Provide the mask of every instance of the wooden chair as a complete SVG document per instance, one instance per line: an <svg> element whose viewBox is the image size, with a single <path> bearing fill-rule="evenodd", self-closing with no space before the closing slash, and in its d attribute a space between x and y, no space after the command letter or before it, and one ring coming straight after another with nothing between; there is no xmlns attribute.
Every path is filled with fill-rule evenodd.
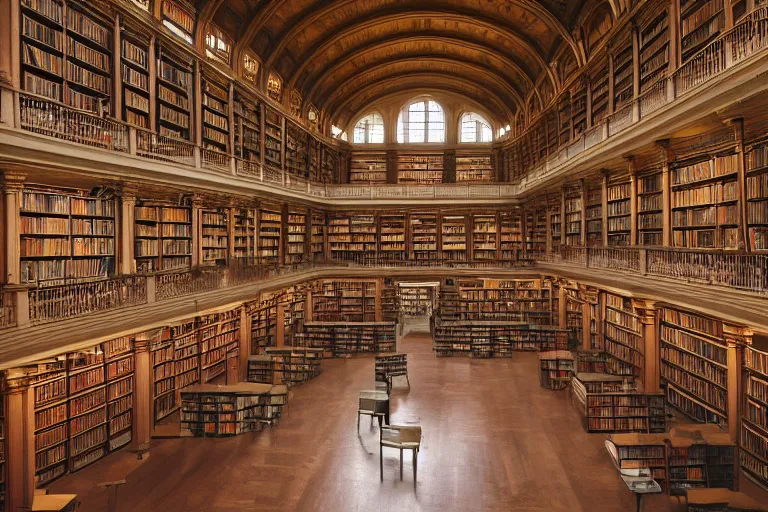
<svg viewBox="0 0 768 512"><path fill-rule="evenodd" d="M418 458L422 434L422 430L420 426L403 426L391 425L380 428L380 477L383 482L383 447L400 449L400 479L403 480L403 450L412 450L412 459L414 475L414 488L416 487Z"/></svg>

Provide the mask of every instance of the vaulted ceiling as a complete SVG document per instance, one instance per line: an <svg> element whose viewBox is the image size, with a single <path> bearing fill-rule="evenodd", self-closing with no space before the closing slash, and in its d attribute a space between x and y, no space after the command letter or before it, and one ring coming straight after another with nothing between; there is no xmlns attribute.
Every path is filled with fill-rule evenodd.
<svg viewBox="0 0 768 512"><path fill-rule="evenodd" d="M203 24L211 21L234 39L236 56L247 49L262 59L262 69L277 72L284 81L284 90L298 90L305 105L311 103L334 119L346 120L376 99L407 90L433 88L480 102L511 120L517 110L523 110L527 97L535 93L538 79L548 80L555 90L557 77L549 65L558 52L568 52L571 59L580 65L582 60L574 34L580 14L595 2L579 0L197 0L199 19Z"/></svg>

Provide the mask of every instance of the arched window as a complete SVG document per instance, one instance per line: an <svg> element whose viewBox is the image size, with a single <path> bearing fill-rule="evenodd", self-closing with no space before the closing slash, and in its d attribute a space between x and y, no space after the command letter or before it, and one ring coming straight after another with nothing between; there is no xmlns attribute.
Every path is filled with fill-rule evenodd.
<svg viewBox="0 0 768 512"><path fill-rule="evenodd" d="M384 143L384 124L383 119L378 113L374 113L361 118L355 126L353 142L356 144L379 143Z"/></svg>
<svg viewBox="0 0 768 512"><path fill-rule="evenodd" d="M483 117L476 113L465 113L461 119L460 128L460 143L488 143L492 142L492 131L489 122Z"/></svg>
<svg viewBox="0 0 768 512"><path fill-rule="evenodd" d="M443 143L445 139L445 117L443 109L437 102L430 100L420 100L409 105L401 110L398 120L397 134L399 143Z"/></svg>

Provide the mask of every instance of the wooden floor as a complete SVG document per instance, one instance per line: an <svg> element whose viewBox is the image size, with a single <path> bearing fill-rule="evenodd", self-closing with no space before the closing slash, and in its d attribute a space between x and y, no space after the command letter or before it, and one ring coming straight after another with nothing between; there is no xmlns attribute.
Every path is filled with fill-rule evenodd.
<svg viewBox="0 0 768 512"><path fill-rule="evenodd" d="M552 392L539 388L536 354L521 353L508 360L470 360L466 358L434 358L429 337L416 334L404 339L400 350L409 353L410 390L398 379L393 393L392 423L422 425L424 434L415 493L409 459L406 455L404 481L399 481L397 451L385 452L384 481L379 480L378 429L363 418L360 435L355 433L357 392L373 386L373 357L324 361L324 374L292 391L287 412L278 426L234 438L155 440L149 458L139 462L133 453L123 450L73 475L66 476L53 484L50 492L76 492L82 502L80 512L107 511L107 491L95 488L95 483L125 478L128 483L118 491L119 511L201 512L206 511L458 511L634 511L634 497L619 479L603 446L603 436L586 434L565 392ZM666 511L672 508L667 498L657 497L646 502L643 510Z"/></svg>

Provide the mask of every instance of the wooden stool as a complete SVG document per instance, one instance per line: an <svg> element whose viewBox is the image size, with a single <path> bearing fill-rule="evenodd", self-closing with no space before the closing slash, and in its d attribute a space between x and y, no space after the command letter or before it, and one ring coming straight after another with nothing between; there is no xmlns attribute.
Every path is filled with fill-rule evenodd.
<svg viewBox="0 0 768 512"><path fill-rule="evenodd" d="M388 447L395 448L400 450L400 479L403 480L403 450L409 449L412 450L412 459L414 475L414 488L416 487L417 471L417 464L418 452L420 448L421 437L422 431L420 426L404 426L390 425L381 428L380 433L380 477L383 482L383 448Z"/></svg>
<svg viewBox="0 0 768 512"><path fill-rule="evenodd" d="M360 415L368 415L372 418L377 417L379 422L379 426L382 427L382 419L384 424L389 424L389 396L386 392L369 390L370 391L360 391L359 396L359 401L357 421L358 432L359 431Z"/></svg>

